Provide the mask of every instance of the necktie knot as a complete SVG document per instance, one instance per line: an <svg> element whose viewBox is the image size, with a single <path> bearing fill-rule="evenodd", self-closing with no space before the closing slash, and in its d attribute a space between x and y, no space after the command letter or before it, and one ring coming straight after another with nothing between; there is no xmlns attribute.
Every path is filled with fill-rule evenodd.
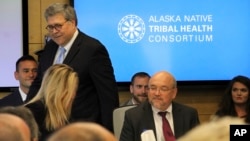
<svg viewBox="0 0 250 141"><path fill-rule="evenodd" d="M161 116L162 120L162 125L163 135L165 139L165 141L175 141L175 138L170 126L170 125L167 119L166 118L166 114L169 112L165 111L163 112L159 112L157 113Z"/></svg>
<svg viewBox="0 0 250 141"><path fill-rule="evenodd" d="M158 112L158 113L160 116L165 118L165 117L167 113L167 111L163 112Z"/></svg>

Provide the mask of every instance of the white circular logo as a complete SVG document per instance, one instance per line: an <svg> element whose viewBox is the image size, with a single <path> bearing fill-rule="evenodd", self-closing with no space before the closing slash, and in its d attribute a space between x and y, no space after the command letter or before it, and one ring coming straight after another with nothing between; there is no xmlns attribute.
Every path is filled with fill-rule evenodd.
<svg viewBox="0 0 250 141"><path fill-rule="evenodd" d="M121 39L126 42L129 43L135 43L141 40L143 37L145 33L145 25L143 20L139 17L135 15L128 15L124 17L123 17L118 24L118 33Z"/></svg>

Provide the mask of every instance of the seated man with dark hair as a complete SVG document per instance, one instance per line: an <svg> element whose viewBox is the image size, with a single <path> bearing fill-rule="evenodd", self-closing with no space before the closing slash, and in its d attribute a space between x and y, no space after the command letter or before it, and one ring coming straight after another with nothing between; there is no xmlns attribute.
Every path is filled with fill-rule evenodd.
<svg viewBox="0 0 250 141"><path fill-rule="evenodd" d="M37 74L37 62L33 57L29 55L25 55L18 59L16 63L16 69L14 73L15 79L19 81L19 88L7 96L1 99L0 102L0 107L5 106L18 106L23 104L26 99L29 89L34 79L36 78Z"/></svg>
<svg viewBox="0 0 250 141"><path fill-rule="evenodd" d="M148 98L147 94L148 90L148 82L150 78L150 75L148 73L144 72L138 72L134 74L131 79L131 83L129 89L130 87L130 92L132 95L132 97L127 101L121 104L120 106L135 105L139 104L147 100Z"/></svg>

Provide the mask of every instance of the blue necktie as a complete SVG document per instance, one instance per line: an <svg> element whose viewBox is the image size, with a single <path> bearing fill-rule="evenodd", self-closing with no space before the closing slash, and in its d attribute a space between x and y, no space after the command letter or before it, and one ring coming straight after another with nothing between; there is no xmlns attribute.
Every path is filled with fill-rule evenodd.
<svg viewBox="0 0 250 141"><path fill-rule="evenodd" d="M64 57L66 50L64 47L59 47L59 53L57 59L56 58L55 64L62 64L64 59Z"/></svg>

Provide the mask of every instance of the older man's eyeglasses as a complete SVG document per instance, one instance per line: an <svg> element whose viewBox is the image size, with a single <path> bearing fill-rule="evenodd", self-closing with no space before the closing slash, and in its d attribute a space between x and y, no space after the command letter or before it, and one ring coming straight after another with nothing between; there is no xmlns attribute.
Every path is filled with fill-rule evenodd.
<svg viewBox="0 0 250 141"><path fill-rule="evenodd" d="M69 21L67 19L65 22L61 24L48 25L47 24L46 29L51 32L52 31L54 30L52 29L56 29L57 31L62 29L62 26L67 22Z"/></svg>
<svg viewBox="0 0 250 141"><path fill-rule="evenodd" d="M159 88L155 86L149 86L149 88L148 89L152 92L158 92L156 91L163 92L167 92L173 89L174 89L174 87L170 88L166 87L159 87Z"/></svg>

